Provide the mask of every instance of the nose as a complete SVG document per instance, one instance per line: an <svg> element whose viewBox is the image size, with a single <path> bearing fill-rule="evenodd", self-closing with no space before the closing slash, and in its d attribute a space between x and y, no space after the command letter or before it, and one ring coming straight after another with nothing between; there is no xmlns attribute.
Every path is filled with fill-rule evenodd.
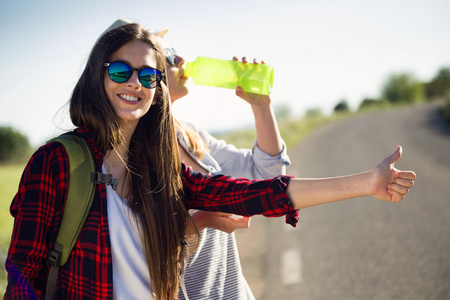
<svg viewBox="0 0 450 300"><path fill-rule="evenodd" d="M185 63L185 59L181 56L175 53L174 55L175 59L175 65L179 68Z"/></svg>
<svg viewBox="0 0 450 300"><path fill-rule="evenodd" d="M133 70L132 76L128 79L127 84L130 87L134 89L140 89L141 87L141 82L139 80L138 70Z"/></svg>

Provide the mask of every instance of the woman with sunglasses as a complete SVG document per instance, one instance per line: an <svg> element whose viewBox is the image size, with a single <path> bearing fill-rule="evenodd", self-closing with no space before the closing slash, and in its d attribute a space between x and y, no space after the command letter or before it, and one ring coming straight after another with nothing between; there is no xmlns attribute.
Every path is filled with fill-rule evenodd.
<svg viewBox="0 0 450 300"><path fill-rule="evenodd" d="M210 176L195 172L180 162L169 97L164 75L165 57L154 36L138 24L127 24L105 33L94 46L70 100L70 118L77 128L74 133L86 139L91 149L98 171L112 175L117 181L117 186L97 184L95 197L85 224L66 264L60 268L55 295L55 299L175 299L178 292L179 276L184 257L185 233L189 215L187 209L200 209L238 214L248 216L259 214L272 217L286 215L287 222L293 225L298 221L296 209L367 195L386 201L401 201L412 185L415 174L411 171L397 171L392 165L401 155L401 148L371 171L338 178L310 180L298 179L282 175L269 180L253 181L222 176ZM15 219L11 242L6 262L8 284L5 299L32 299L43 298L49 267L48 254L54 243L60 223L67 193L69 168L67 155L62 145L54 141L43 146L34 153L24 171L18 191L11 205L11 213Z"/></svg>
<svg viewBox="0 0 450 300"><path fill-rule="evenodd" d="M285 145L281 138L271 105L270 96L247 93L238 87L235 94L250 104L255 120L257 138L252 149L239 149L222 141L217 140L207 132L198 128L191 124L175 119L181 159L196 171L206 173L216 174L220 173L236 177L243 177L253 179L262 179L271 178L280 174L285 174L286 168L290 164ZM190 254L184 275L185 291L181 290L179 294L180 299L185 299L184 291L191 299L255 299L242 273L236 240L233 231L239 228L249 228L250 219L246 217L237 219L229 214L197 210L190 213L200 232L200 243L196 250ZM166 72L172 104L189 93L189 90L183 70L185 60L170 47L163 39L161 41L166 53ZM164 30L156 34L162 38L168 31ZM244 57L242 62L247 62Z"/></svg>

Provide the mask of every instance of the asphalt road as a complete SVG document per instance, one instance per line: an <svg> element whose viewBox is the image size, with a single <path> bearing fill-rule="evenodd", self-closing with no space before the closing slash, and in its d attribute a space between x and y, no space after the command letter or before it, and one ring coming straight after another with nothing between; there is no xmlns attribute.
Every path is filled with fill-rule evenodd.
<svg viewBox="0 0 450 300"><path fill-rule="evenodd" d="M297 229L292 229L281 219L270 219L259 216L252 218L251 229L236 232L244 274L258 300L302 299L306 300L327 299L450 299L450 127L440 118L437 105L426 105L361 116L348 120L323 126L315 131L289 152L292 164L287 173L299 177L322 177L343 175L372 169L383 159L391 154L399 143L403 148L403 157L396 164L397 168L414 170L418 176L406 199L396 205L366 197L305 209L300 212L300 221Z"/></svg>

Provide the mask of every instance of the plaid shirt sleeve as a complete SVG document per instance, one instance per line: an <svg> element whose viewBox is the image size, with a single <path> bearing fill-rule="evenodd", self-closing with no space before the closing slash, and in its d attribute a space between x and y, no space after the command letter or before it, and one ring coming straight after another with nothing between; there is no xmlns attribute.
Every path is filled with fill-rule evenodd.
<svg viewBox="0 0 450 300"><path fill-rule="evenodd" d="M10 209L12 215L15 219L14 227L6 264L6 268L8 272L8 285L5 295L5 299L38 299L43 298L48 270L48 246L50 241L56 238L57 230L60 216L61 208L67 195L68 181L68 162L66 153L62 147L57 147L55 142L52 146L45 146L40 148L31 158L24 171L20 182L19 189L12 202Z"/></svg>
<svg viewBox="0 0 450 300"><path fill-rule="evenodd" d="M292 176L285 176L281 175L272 179L262 180L251 180L243 178L238 178L222 175L211 176L195 172L189 167L186 167L183 163L183 183L186 200L189 209L193 208L214 211L219 211L247 216L261 214L267 217L278 217L286 214L286 222L295 228L299 218L299 214L298 210L294 210L290 201L286 193L286 190Z"/></svg>

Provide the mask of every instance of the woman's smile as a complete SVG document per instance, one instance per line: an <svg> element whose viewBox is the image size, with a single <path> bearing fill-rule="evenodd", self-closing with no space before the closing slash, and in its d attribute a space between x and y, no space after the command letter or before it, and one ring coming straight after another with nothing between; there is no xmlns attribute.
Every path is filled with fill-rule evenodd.
<svg viewBox="0 0 450 300"><path fill-rule="evenodd" d="M137 96L132 95L128 94L119 94L118 96L123 100L124 100L128 102L137 102L141 100L142 99Z"/></svg>

